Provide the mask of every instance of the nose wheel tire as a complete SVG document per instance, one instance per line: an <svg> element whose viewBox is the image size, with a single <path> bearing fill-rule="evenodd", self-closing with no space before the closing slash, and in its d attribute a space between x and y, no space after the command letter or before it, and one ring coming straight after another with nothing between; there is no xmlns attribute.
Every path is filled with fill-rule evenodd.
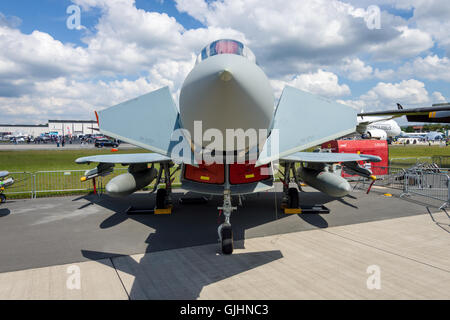
<svg viewBox="0 0 450 320"><path fill-rule="evenodd" d="M228 255L232 254L234 248L233 243L233 234L231 225L225 224L221 226L220 234L221 236L221 245L222 253Z"/></svg>

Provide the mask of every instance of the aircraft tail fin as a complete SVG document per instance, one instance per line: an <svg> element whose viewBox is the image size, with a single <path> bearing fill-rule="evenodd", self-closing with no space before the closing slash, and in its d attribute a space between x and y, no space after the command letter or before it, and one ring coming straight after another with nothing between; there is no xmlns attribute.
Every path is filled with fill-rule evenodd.
<svg viewBox="0 0 450 320"><path fill-rule="evenodd" d="M403 110L403 106L401 104L397 103L398 110Z"/></svg>

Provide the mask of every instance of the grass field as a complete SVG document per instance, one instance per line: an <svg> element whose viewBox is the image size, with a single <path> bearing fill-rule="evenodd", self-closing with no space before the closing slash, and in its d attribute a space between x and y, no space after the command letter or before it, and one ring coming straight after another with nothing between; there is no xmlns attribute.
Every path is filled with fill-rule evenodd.
<svg viewBox="0 0 450 320"><path fill-rule="evenodd" d="M10 172L31 172L57 170L84 170L95 167L95 164L87 165L81 165L74 163L77 158L94 155L112 154L110 149L92 149L68 150L58 149L60 150L18 151L0 151L0 170L6 170ZM144 153L149 151L141 149L129 149L127 150L120 150L113 154L128 153Z"/></svg>
<svg viewBox="0 0 450 320"><path fill-rule="evenodd" d="M29 174L15 174L16 184L7 190L6 194L13 192L18 192L30 190L35 178L38 190L75 190L87 188L88 189L92 188L92 182L81 183L80 178L84 173L83 171L95 167L97 164L85 165L79 165L75 163L76 158L92 155L112 154L110 149L68 150L58 149L60 150L18 151L0 151L0 171L5 170L12 172L23 172L34 173L40 171L65 171L58 173L39 174L34 178ZM418 162L428 162L432 160L425 157L440 156L450 156L450 147L430 146L390 146L389 151L389 155L390 159L397 158L407 158L392 161L390 165L396 167L408 167ZM149 151L141 149L130 149L116 152L120 154L127 153L144 153ZM119 170L113 174L104 178L103 183L104 185L115 176L124 172ZM60 195L60 191L51 191L53 192L39 194L42 196L55 195ZM175 185L179 183L179 174L177 174L174 181ZM116 165L116 169L124 169L123 165ZM14 197L21 197L21 195L14 195Z"/></svg>
<svg viewBox="0 0 450 320"><path fill-rule="evenodd" d="M74 162L76 158L92 155L112 154L110 149L68 150L60 150L44 151L0 151L0 170L6 170L12 172L29 172L57 170L84 170L95 167L95 164L87 165L79 165ZM450 156L450 147L430 146L389 146L389 155L390 159L394 158L414 158L440 156ZM116 153L144 153L149 151L142 149L133 149L129 150L120 150ZM415 163L414 159L408 161ZM123 167L119 165L116 167Z"/></svg>
<svg viewBox="0 0 450 320"><path fill-rule="evenodd" d="M422 157L443 156L450 156L450 147L440 146L410 146L394 145L389 147L389 158L404 157Z"/></svg>

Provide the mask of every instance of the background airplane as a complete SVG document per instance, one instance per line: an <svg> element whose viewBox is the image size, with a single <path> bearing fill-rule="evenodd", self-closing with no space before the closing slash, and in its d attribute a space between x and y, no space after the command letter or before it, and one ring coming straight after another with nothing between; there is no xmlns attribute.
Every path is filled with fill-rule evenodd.
<svg viewBox="0 0 450 320"><path fill-rule="evenodd" d="M401 129L397 122L390 117L370 116L357 116L358 124L356 130L356 132L360 134L364 137L371 139L375 139L386 140L389 138L393 138L401 134Z"/></svg>
<svg viewBox="0 0 450 320"><path fill-rule="evenodd" d="M129 165L128 172L112 179L105 188L110 196L125 196L143 188L155 180L156 202L155 213L170 213L172 206L171 196L173 176L176 171L181 170L181 181L183 189L202 194L219 195L223 197L223 204L218 209L225 219L218 229L222 252L229 255L233 250L233 238L230 218L233 211L232 196L259 192L273 188L276 164L279 163L283 185L282 207L289 213L300 213L298 191L301 187L299 181L303 180L309 185L331 196L340 197L347 195L351 190L349 183L341 177L339 168L333 164L339 163L356 174L374 180L371 171L359 166L358 161L376 162L382 160L376 156L357 154L300 152L309 148L354 132L357 124L356 110L336 102L290 87L285 88L275 110L273 105L274 95L268 78L256 62L255 55L239 41L225 39L215 41L204 48L199 55L195 66L185 80L181 90L178 109L167 87L96 113L101 134L150 150L154 153L91 156L77 159L77 163L100 163L97 167L86 172L85 181L111 173L116 163ZM234 145L234 137L228 138L227 130L247 132L254 130L267 133L255 140L246 139L243 145ZM207 135L212 132L219 133L227 139L218 142ZM212 156L220 160L208 164L205 159ZM200 140L196 134L199 122L201 127ZM243 163L237 163L236 159L242 155L244 159ZM160 183L165 183L165 187L156 190ZM258 156L253 159L254 150Z"/></svg>
<svg viewBox="0 0 450 320"><path fill-rule="evenodd" d="M445 103L443 104L434 104L429 108L404 109L400 104L397 104L399 110L392 110L366 113L362 112L358 114L358 125L356 131L364 137L375 139L385 140L389 138L393 138L401 135L402 133L401 129L397 122L392 119L406 115L408 122L425 122L450 123L450 103Z"/></svg>

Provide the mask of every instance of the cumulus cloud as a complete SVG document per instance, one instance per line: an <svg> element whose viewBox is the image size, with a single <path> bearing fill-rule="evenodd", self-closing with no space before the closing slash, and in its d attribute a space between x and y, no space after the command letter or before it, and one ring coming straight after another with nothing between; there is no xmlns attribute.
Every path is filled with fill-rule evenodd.
<svg viewBox="0 0 450 320"><path fill-rule="evenodd" d="M423 82L414 79L410 79L395 83L390 83L380 82L366 93L360 96L359 99L353 100L340 100L340 102L353 107L359 110L372 111L390 109L395 109L396 102L409 107L413 107L426 106L432 103L441 102L446 100L440 92L434 92L430 95Z"/></svg>
<svg viewBox="0 0 450 320"><path fill-rule="evenodd" d="M450 82L450 59L446 57L440 58L436 55L429 55L423 58L421 57L416 58L412 62L408 62L399 68L399 73L408 76L414 75L421 78L425 79L434 80L442 80Z"/></svg>
<svg viewBox="0 0 450 320"><path fill-rule="evenodd" d="M19 116L23 115L40 122L52 114L87 118L91 112L168 85L176 102L184 78L194 65L196 55L204 45L219 38L234 38L247 44L256 54L260 66L267 72L278 95L286 84L317 94L333 98L344 98L353 92L348 84L341 83L343 78L361 82L372 79L382 79L379 84L357 99L348 99L356 108L368 103L381 105L390 99L412 97L416 104L422 94L430 101L442 99L438 91L430 95L416 78L435 80L448 79L449 60L428 53L436 41L445 46L447 39L445 33L433 29L431 16L442 16L419 1L414 2L414 21L408 21L385 11L381 12L382 29L369 29L366 24L366 5L335 0L281 1L231 0L215 1L193 0L176 0L176 8L202 22L205 27L187 29L175 18L165 13L151 12L136 8L135 0L71 0L85 10L100 10L101 14L96 25L84 33L83 46L77 46L59 41L49 34L37 30L27 35L17 28L19 20L0 14L0 111L7 120L23 122ZM393 66L383 69L373 61L412 59L395 71ZM390 0L379 0L367 4L387 3L399 8L403 3L394 3ZM411 79L405 82L390 83L401 76Z"/></svg>
<svg viewBox="0 0 450 320"><path fill-rule="evenodd" d="M372 77L373 72L373 68L371 66L367 66L363 61L358 58L351 59L347 58L345 60L344 58L344 63L341 67L342 72L350 79L356 81L360 81Z"/></svg>
<svg viewBox="0 0 450 320"><path fill-rule="evenodd" d="M317 72L311 73L307 73L296 76L292 79L283 81L284 80L273 80L272 85L274 88L276 97L279 97L284 87L288 85L311 93L328 97L338 97L348 95L351 93L350 88L345 84L339 84L338 76L336 74L319 69Z"/></svg>

